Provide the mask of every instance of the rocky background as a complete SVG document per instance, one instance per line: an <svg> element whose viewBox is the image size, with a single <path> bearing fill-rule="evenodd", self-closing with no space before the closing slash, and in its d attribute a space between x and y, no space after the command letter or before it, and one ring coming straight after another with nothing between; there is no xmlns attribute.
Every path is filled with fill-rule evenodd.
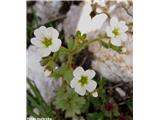
<svg viewBox="0 0 160 120"><path fill-rule="evenodd" d="M132 86L133 78L133 61L132 63L133 55L133 5L132 1L127 0L123 1L118 0L116 1L103 0L100 2L96 2L91 5L92 9L87 8L86 5L91 2L77 1L27 1L27 41L28 57L34 56L34 50L30 45L30 39L33 35L34 29L42 25L48 26L52 26L58 29L61 34L60 38L63 40L63 44L65 45L66 41L73 35L75 34L76 30L80 27L82 18L83 20L85 16L91 15L92 18L97 14L104 13L107 15L106 22L108 22L112 16L117 16L121 20L125 20L129 28L127 32L128 37L127 41L123 42L123 50L121 54L111 49L107 49L102 46L97 42L93 43L87 48L84 49L79 55L75 56L75 61L77 65L81 65L85 68L88 68L90 66L106 79L107 83L106 86L107 92L110 96L114 96L116 101L120 108L127 116L126 118L123 113L119 119L120 120L132 120L132 108L130 110L126 109L126 105L130 104L132 106L132 99L133 95L132 91L133 85ZM48 82L48 78L44 77L44 75L39 74L36 78L35 82L39 85L38 89L39 89L42 95L48 101L55 96L53 92L51 97L50 95L51 91L55 89L55 86L61 83L54 83ZM105 25L98 25L94 27L101 29L99 30L91 31L87 30L87 38L99 37L103 36L104 32L103 31ZM27 76L32 78L36 76L33 75L32 71L32 60L29 64L31 71ZM39 78L44 78L42 83L36 80ZM45 90L43 85L47 86L52 89ZM107 109L110 109L110 104L107 104ZM80 116L79 119L82 120Z"/></svg>

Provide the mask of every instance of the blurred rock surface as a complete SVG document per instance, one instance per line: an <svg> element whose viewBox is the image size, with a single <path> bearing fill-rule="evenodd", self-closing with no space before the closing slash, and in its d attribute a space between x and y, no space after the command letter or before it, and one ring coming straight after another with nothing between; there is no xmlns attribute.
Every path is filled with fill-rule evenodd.
<svg viewBox="0 0 160 120"><path fill-rule="evenodd" d="M133 19L132 14L133 16L132 7L132 3L130 2L126 3L118 2L120 3L112 2L111 1L106 3L106 8L104 12L108 14L109 16L113 16L115 15L120 19L118 20L122 20L126 21L126 22L129 27L129 31L127 32L128 36L128 40L123 43L123 47L126 49L123 49L123 53L119 53L111 49L107 49L103 47L98 43L92 43L89 47L89 51L91 51L94 55L95 58L92 63L92 67L103 76L109 80L115 82L121 82L119 81L128 82L132 82L133 78L133 68L132 57L133 47L132 24L133 26L132 19ZM69 36L74 34L77 28L77 25L82 14L86 14L87 11L83 11L85 4L83 3L78 6L72 6L68 13L63 25L64 25L64 31L66 36L69 37ZM94 31L96 32L87 33L87 37L88 36L91 38L96 37L100 37L103 33L99 31ZM109 19L107 19L106 23L107 23ZM103 28L105 26L104 24ZM113 6L114 4L114 8ZM112 10L111 8L112 6Z"/></svg>

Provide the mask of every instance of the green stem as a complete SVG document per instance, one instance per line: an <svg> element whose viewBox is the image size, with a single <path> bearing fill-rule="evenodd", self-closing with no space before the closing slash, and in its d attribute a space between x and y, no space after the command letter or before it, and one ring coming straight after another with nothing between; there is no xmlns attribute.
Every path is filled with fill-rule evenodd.
<svg viewBox="0 0 160 120"><path fill-rule="evenodd" d="M94 42L98 42L103 41L101 40L105 38L93 38L95 39L91 39L87 40L88 39L84 40L87 41L83 43L80 48L75 51L72 53L73 55L78 53L84 48L90 44Z"/></svg>
<svg viewBox="0 0 160 120"><path fill-rule="evenodd" d="M69 53L68 57L67 65L69 68L72 63L73 56L70 54Z"/></svg>

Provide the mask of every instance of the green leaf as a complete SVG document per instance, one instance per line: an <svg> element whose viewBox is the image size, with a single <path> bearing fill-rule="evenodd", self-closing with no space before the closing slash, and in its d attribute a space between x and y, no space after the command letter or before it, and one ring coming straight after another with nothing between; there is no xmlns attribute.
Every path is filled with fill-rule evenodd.
<svg viewBox="0 0 160 120"><path fill-rule="evenodd" d="M89 120L104 120L105 118L104 119L104 114L101 112L95 112L93 113L89 113L88 116Z"/></svg>
<svg viewBox="0 0 160 120"><path fill-rule="evenodd" d="M40 105L39 104L36 100L37 99L35 99L29 95L27 95L27 100L31 102L32 105L36 108L40 110L41 114L44 114L42 115L46 116L45 113L45 112L42 106Z"/></svg>
<svg viewBox="0 0 160 120"><path fill-rule="evenodd" d="M88 109L90 105L90 102L88 101L85 102L87 103L83 105L81 109L82 114L83 113L88 112Z"/></svg>
<svg viewBox="0 0 160 120"><path fill-rule="evenodd" d="M65 111L65 116L66 118L75 116L75 114L79 114L82 107L85 103L85 99L83 97L79 97L75 92L74 90L68 87L67 88L65 91L64 87L60 87L62 88L59 88L59 91L58 89L56 95L55 99L54 104L55 105L57 109L61 109L61 110Z"/></svg>
<svg viewBox="0 0 160 120"><path fill-rule="evenodd" d="M133 111L133 103L132 99L127 101L127 105L130 111Z"/></svg>
<svg viewBox="0 0 160 120"><path fill-rule="evenodd" d="M72 73L73 75L72 71L73 72L71 68L66 68L66 71L64 73L64 79L67 81L68 85L73 77Z"/></svg>
<svg viewBox="0 0 160 120"><path fill-rule="evenodd" d="M123 51L122 50L122 46L116 46L109 42L108 42L101 40L101 45L106 48L111 48L116 51L119 52Z"/></svg>
<svg viewBox="0 0 160 120"><path fill-rule="evenodd" d="M70 38L72 39L67 40L67 46L69 49L73 49L75 44L75 43L74 39Z"/></svg>
<svg viewBox="0 0 160 120"><path fill-rule="evenodd" d="M27 80L28 83L31 88L31 89L33 92L36 98L37 98L39 102L43 101L43 99L40 94L37 88L32 82L31 80Z"/></svg>
<svg viewBox="0 0 160 120"><path fill-rule="evenodd" d="M80 36L81 38L81 32L79 31L77 31L75 36L79 38Z"/></svg>
<svg viewBox="0 0 160 120"><path fill-rule="evenodd" d="M113 105L113 109L112 112L113 110L113 114L116 118L117 117L120 115L119 111L118 106L115 102Z"/></svg>
<svg viewBox="0 0 160 120"><path fill-rule="evenodd" d="M116 46L112 44L110 44L110 47L114 50L118 52L121 52L122 51L122 47L120 46Z"/></svg>
<svg viewBox="0 0 160 120"><path fill-rule="evenodd" d="M47 64L46 63L46 67L49 67L52 71L55 66L55 64L53 60L49 60Z"/></svg>
<svg viewBox="0 0 160 120"><path fill-rule="evenodd" d="M62 76L64 76L64 74L66 70L66 65L63 64L63 65L58 68L54 71L53 72L51 75L51 77L55 77L53 78L57 79Z"/></svg>
<svg viewBox="0 0 160 120"><path fill-rule="evenodd" d="M81 34L81 32L79 31L77 31L75 36L75 40L80 44L84 43L85 39L87 35L88 34Z"/></svg>
<svg viewBox="0 0 160 120"><path fill-rule="evenodd" d="M63 65L54 71L52 71L54 72L50 75L56 79L60 78L58 77L63 77L65 81L66 79L67 83L71 83L70 82L73 77L72 73L73 71L71 67L69 67L65 64L63 64Z"/></svg>
<svg viewBox="0 0 160 120"><path fill-rule="evenodd" d="M44 66L48 63L50 59L49 58L48 56L47 58L43 58L40 62L41 65Z"/></svg>
<svg viewBox="0 0 160 120"><path fill-rule="evenodd" d="M82 39L86 39L87 34L83 34L82 37Z"/></svg>
<svg viewBox="0 0 160 120"><path fill-rule="evenodd" d="M27 91L27 112L28 110L27 114L31 115L34 108L37 108L40 112L41 117L49 117L53 118L54 116L54 112L52 110L51 106L46 103L40 93L36 86L33 84L34 83L30 81L32 80L27 80L28 83L33 93L32 93L29 91ZM34 93L34 97L33 95Z"/></svg>
<svg viewBox="0 0 160 120"><path fill-rule="evenodd" d="M106 114L107 117L112 118L112 111L107 111Z"/></svg>
<svg viewBox="0 0 160 120"><path fill-rule="evenodd" d="M31 106L27 106L27 114L33 116L33 117L38 118L39 116L35 113L34 112L32 107Z"/></svg>
<svg viewBox="0 0 160 120"><path fill-rule="evenodd" d="M63 55L68 53L68 49L64 47L61 46L58 52L59 52L59 56Z"/></svg>
<svg viewBox="0 0 160 120"><path fill-rule="evenodd" d="M101 41L101 45L106 48L109 48L109 44L104 41Z"/></svg>
<svg viewBox="0 0 160 120"><path fill-rule="evenodd" d="M118 112L117 110L113 112L113 115L116 117L120 116L119 110Z"/></svg>

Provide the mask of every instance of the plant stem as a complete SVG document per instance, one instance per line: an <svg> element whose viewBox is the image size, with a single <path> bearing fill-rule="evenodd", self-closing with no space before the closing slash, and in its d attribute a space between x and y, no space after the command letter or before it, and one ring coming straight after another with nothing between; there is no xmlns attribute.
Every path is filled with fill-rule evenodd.
<svg viewBox="0 0 160 120"><path fill-rule="evenodd" d="M72 53L73 55L78 53L84 48L90 44L94 42L96 42L100 41L98 42L103 41L101 40L105 38L93 38L95 39L91 39L87 40L87 38L84 43L82 43L81 47Z"/></svg>
<svg viewBox="0 0 160 120"><path fill-rule="evenodd" d="M69 67L72 63L73 56L70 54L68 56L67 66Z"/></svg>

